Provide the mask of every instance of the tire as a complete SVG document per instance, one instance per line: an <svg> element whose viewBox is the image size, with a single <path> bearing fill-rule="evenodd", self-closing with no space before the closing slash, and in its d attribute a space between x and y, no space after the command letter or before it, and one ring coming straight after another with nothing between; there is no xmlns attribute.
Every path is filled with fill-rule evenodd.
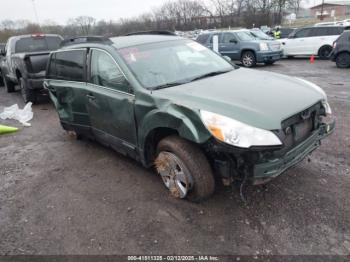
<svg viewBox="0 0 350 262"><path fill-rule="evenodd" d="M155 161L155 166L164 183L174 197L179 198L186 198L193 202L200 202L210 197L215 192L215 179L210 165L206 157L198 146L177 136L169 136L160 141L157 147L157 157ZM178 174L185 179L181 179L181 185L177 186L178 181L177 178ZM184 188L188 188L186 195L180 193L185 191L178 189L182 186ZM190 184L190 188L186 186Z"/></svg>
<svg viewBox="0 0 350 262"><path fill-rule="evenodd" d="M256 59L255 54L251 51L244 51L241 56L241 63L242 63L244 67L248 67L248 68L256 66Z"/></svg>
<svg viewBox="0 0 350 262"><path fill-rule="evenodd" d="M339 54L338 54L336 58L336 66L339 68L346 68L350 67L350 53L344 52Z"/></svg>
<svg viewBox="0 0 350 262"><path fill-rule="evenodd" d="M4 84L5 87L7 92L10 93L15 92L15 84L12 82L8 80L7 80L5 76L3 76L3 80Z"/></svg>
<svg viewBox="0 0 350 262"><path fill-rule="evenodd" d="M272 65L276 62L274 61L269 61L265 62L265 65Z"/></svg>
<svg viewBox="0 0 350 262"><path fill-rule="evenodd" d="M24 79L22 78L20 78L19 81L21 92L23 99L25 103L32 102L34 105L37 101L37 95L35 91L36 90L29 89Z"/></svg>
<svg viewBox="0 0 350 262"><path fill-rule="evenodd" d="M318 57L323 60L329 59L330 55L332 51L332 47L328 45L324 46L323 46L319 49L318 53Z"/></svg>

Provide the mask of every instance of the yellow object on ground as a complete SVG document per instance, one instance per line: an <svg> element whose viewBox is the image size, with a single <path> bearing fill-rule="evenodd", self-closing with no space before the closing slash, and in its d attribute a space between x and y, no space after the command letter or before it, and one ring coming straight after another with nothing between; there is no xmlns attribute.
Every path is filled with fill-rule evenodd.
<svg viewBox="0 0 350 262"><path fill-rule="evenodd" d="M8 126L0 125L0 134L10 133L12 132L16 132L18 129L19 128L13 127Z"/></svg>

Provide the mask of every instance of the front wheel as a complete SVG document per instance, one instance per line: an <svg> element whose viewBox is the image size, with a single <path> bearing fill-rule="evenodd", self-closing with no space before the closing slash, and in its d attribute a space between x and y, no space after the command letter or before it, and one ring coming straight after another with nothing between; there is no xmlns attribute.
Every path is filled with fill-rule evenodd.
<svg viewBox="0 0 350 262"><path fill-rule="evenodd" d="M332 47L330 46L324 46L320 48L318 54L319 58L323 60L328 59L329 59L329 57L332 51Z"/></svg>
<svg viewBox="0 0 350 262"><path fill-rule="evenodd" d="M244 67L254 67L256 64L256 59L255 54L251 51L247 51L243 52L243 53L241 57L241 63L242 63Z"/></svg>
<svg viewBox="0 0 350 262"><path fill-rule="evenodd" d="M176 136L169 136L160 141L157 148L157 157L155 161L155 166L165 185L174 197L183 199L186 198L191 201L196 202L202 201L210 197L214 193L215 187L215 182L213 173L206 157L198 146Z"/></svg>
<svg viewBox="0 0 350 262"><path fill-rule="evenodd" d="M350 53L340 53L336 58L336 64L338 68L346 68L350 67Z"/></svg>

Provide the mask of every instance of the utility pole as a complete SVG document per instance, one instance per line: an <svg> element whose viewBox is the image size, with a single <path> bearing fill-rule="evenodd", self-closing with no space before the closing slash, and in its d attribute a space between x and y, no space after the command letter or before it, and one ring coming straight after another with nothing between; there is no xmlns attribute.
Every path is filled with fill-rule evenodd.
<svg viewBox="0 0 350 262"><path fill-rule="evenodd" d="M324 0L322 0L321 11L320 19L322 22L323 18L323 12L324 4Z"/></svg>
<svg viewBox="0 0 350 262"><path fill-rule="evenodd" d="M39 26L40 24L40 23L36 7L35 2L35 0L31 0L32 2L34 12L36 21Z"/></svg>

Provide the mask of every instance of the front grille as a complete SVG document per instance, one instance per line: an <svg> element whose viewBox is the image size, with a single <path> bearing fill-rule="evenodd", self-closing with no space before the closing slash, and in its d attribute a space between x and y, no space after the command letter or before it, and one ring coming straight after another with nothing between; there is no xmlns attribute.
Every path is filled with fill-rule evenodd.
<svg viewBox="0 0 350 262"><path fill-rule="evenodd" d="M287 119L282 122L282 130L280 130L278 135L283 143L284 145L284 149L288 150L300 143L309 137L313 132L315 130L319 127L319 120L321 104L319 103Z"/></svg>
<svg viewBox="0 0 350 262"><path fill-rule="evenodd" d="M281 48L281 44L277 42L275 43L271 43L270 45L270 49L273 51L279 51Z"/></svg>

